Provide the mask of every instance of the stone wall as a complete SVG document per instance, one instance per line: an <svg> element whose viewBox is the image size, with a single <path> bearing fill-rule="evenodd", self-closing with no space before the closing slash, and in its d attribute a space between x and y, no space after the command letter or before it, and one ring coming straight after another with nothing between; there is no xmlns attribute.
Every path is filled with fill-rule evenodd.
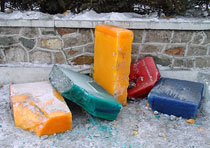
<svg viewBox="0 0 210 148"><path fill-rule="evenodd" d="M94 48L94 29L57 28L53 27L42 28L36 27L32 28L26 27L0 27L0 63L26 62L35 63L45 63L52 64L57 63L74 65L93 64ZM166 30L134 30L134 39L132 47L132 60L133 62L146 56L153 56L157 64L165 66L188 68L197 67L210 67L210 30L204 31Z"/></svg>

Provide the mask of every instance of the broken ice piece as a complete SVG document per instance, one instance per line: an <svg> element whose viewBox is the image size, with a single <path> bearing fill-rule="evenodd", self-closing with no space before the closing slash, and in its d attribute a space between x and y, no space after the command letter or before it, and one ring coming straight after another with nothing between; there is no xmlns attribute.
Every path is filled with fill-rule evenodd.
<svg viewBox="0 0 210 148"><path fill-rule="evenodd" d="M46 82L40 82L20 84L15 84L10 86L11 102L11 106L13 111L14 121L16 126L29 131L35 132L38 136L49 135L56 133L64 132L67 130L72 130L72 116L70 111L63 98L58 91L53 88L49 82L45 81Z"/></svg>
<svg viewBox="0 0 210 148"><path fill-rule="evenodd" d="M145 58L140 60L135 63L131 64L130 74L129 77L129 81L131 84L133 83L137 84L133 87L128 88L128 98L145 98L156 83L159 79L160 78L160 74L152 57L145 57Z"/></svg>
<svg viewBox="0 0 210 148"><path fill-rule="evenodd" d="M151 91L148 96L148 101L152 109L162 113L170 115L174 115L178 117L189 118L194 118L196 115L198 107L199 108L202 97L204 85L201 83L193 82L189 81L181 80L166 78L161 78L155 86Z"/></svg>
<svg viewBox="0 0 210 148"><path fill-rule="evenodd" d="M131 59L131 49L133 38L133 32L130 30L123 28L115 26L109 25L97 25L95 29L95 37L94 60L94 71L93 76L94 80L106 90L113 96L124 106L127 104L127 89L129 85L129 78Z"/></svg>
<svg viewBox="0 0 210 148"><path fill-rule="evenodd" d="M84 109L89 113L94 116L109 120L114 120L117 116L120 111L121 107L122 107L121 104L104 89L99 85L91 78L87 76L82 74L63 67L62 66L54 65L50 74L50 75L49 79L52 85L66 98L72 101L80 106Z"/></svg>

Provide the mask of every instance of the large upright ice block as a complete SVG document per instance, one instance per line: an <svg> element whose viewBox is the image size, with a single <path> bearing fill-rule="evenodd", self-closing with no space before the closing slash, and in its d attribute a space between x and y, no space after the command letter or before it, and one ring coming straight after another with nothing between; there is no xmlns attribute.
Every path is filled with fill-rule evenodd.
<svg viewBox="0 0 210 148"><path fill-rule="evenodd" d="M99 85L91 78L87 76L71 70L60 66L54 65L50 74L50 76L49 80L50 80L52 85L66 98L72 101L80 106L84 109L89 113L94 116L109 120L114 120L117 116L121 109L122 105L104 89Z"/></svg>
<svg viewBox="0 0 210 148"><path fill-rule="evenodd" d="M201 83L193 82L189 81L181 80L166 78L161 78L157 83L153 89L151 91L148 96L148 101L152 109L166 114L173 115L180 117L180 116L184 118L194 118L196 115L198 107L199 109L200 103L202 98L204 85Z"/></svg>
<svg viewBox="0 0 210 148"><path fill-rule="evenodd" d="M72 116L70 111L63 98L60 93L51 86L50 82L45 81L45 82L26 83L22 84L14 84L10 86L11 103L11 107L12 107L15 125L21 128L34 132L39 136L46 135L50 135L56 133L64 132L72 129Z"/></svg>
<svg viewBox="0 0 210 148"><path fill-rule="evenodd" d="M136 84L135 85L134 87L128 88L128 97L131 98L143 98L147 96L150 91L154 86L159 79L160 78L160 74L152 57L145 57L145 58L138 61L132 64L131 63L131 68L129 78L130 78L129 82L132 83Z"/></svg>
<svg viewBox="0 0 210 148"><path fill-rule="evenodd" d="M127 90L129 83L129 78L131 58L131 46L133 38L133 32L129 30L122 28L114 26L108 25L97 25L95 29L95 36L94 59L94 71L93 76L94 80L104 88L113 96L118 99L118 100L122 105L126 105L127 103Z"/></svg>

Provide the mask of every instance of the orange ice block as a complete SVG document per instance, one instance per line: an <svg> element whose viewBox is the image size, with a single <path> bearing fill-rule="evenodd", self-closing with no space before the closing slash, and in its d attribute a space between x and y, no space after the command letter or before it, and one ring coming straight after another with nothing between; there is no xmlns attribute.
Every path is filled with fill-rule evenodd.
<svg viewBox="0 0 210 148"><path fill-rule="evenodd" d="M94 71L93 76L95 81L98 83L112 95L124 106L127 104L127 90L129 83L129 78L131 59L131 46L133 39L133 32L129 30L122 28L114 26L108 25L97 25L95 29L95 36L94 59Z"/></svg>
<svg viewBox="0 0 210 148"><path fill-rule="evenodd" d="M62 96L52 87L50 83L46 81L46 82L27 83L23 84L15 84L10 86L10 96L11 106L13 111L14 121L16 126L29 131L34 132L39 136L46 135L50 135L56 133L64 132L67 130L72 130L72 117L71 113Z"/></svg>

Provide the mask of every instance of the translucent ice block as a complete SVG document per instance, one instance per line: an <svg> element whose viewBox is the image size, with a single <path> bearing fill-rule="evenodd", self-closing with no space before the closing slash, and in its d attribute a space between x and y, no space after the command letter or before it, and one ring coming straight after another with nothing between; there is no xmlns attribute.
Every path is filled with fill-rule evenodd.
<svg viewBox="0 0 210 148"><path fill-rule="evenodd" d="M104 89L99 85L91 78L85 75L57 65L54 65L50 74L50 75L49 79L52 85L66 98L72 101L80 106L84 109L89 113L94 116L109 120L114 120L117 116L120 111L121 107L122 107L121 104Z"/></svg>
<svg viewBox="0 0 210 148"><path fill-rule="evenodd" d="M182 80L166 78L161 78L155 86L151 91L148 96L148 101L152 109L155 110L159 111L159 112L171 115L180 116L184 118L194 118L196 115L198 107L199 109L200 103L202 98L204 85L201 83L194 82Z"/></svg>
<svg viewBox="0 0 210 148"><path fill-rule="evenodd" d="M94 59L94 70L93 77L95 81L99 84L113 96L118 99L118 100L124 107L127 103L127 90L129 83L129 78L131 59L131 48L133 37L133 32L130 30L110 25L97 25L95 29L95 36Z"/></svg>
<svg viewBox="0 0 210 148"><path fill-rule="evenodd" d="M14 84L10 86L10 91L11 105L13 112L15 126L20 127L20 128L34 132L39 136L46 135L50 135L56 133L64 132L72 129L72 117L71 113L62 96L51 86L50 82L46 81L44 82L39 82L19 84Z"/></svg>
<svg viewBox="0 0 210 148"><path fill-rule="evenodd" d="M130 78L130 83L135 83L135 86L131 88L128 88L128 97L131 98L143 98L147 96L150 91L154 86L156 84L160 77L160 74L152 57L145 57L145 58L138 61L132 64L131 67L129 78Z"/></svg>

